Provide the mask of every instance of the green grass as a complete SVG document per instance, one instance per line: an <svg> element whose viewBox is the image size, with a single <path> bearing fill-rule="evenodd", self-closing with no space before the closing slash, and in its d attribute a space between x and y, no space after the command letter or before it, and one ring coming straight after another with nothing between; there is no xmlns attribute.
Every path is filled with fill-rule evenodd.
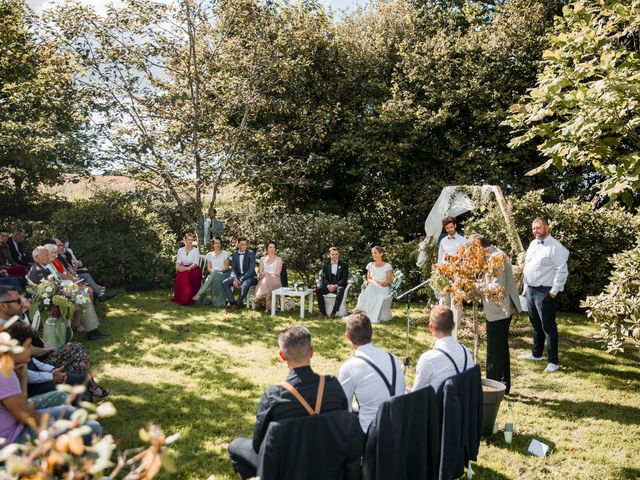
<svg viewBox="0 0 640 480"><path fill-rule="evenodd" d="M119 440L122 448L140 445L138 430L149 422L159 423L167 433L181 432L182 437L174 446L179 472L159 475L165 479L205 479L214 473L218 479L233 479L226 452L228 442L238 436L251 436L258 402L264 387L285 379L286 367L277 356L276 333L283 328L300 321L295 314L279 314L276 318L247 311L229 313L204 307L179 307L171 303L168 291L155 291L138 294L122 294L101 308L103 330L112 333L106 342L89 342L91 359L99 374L99 381L111 389L118 415L104 422L105 429ZM489 443L483 440L475 470L478 479L640 479L640 362L636 356L608 356L592 339L596 328L581 315L563 315L559 318L561 371L552 375L542 375L543 364L514 361L516 354L528 352L531 344L527 317L521 316L512 323L511 351L512 361L512 400L515 428L514 442L507 446L498 434ZM312 331L315 349L312 365L317 372L336 375L340 364L352 354L343 337L344 324L339 320L322 319L316 313L302 322ZM397 303L392 321L375 327L375 343L401 357L405 357L405 308ZM413 307L408 354L414 364L421 352L430 347L432 340L426 329L427 318L423 306ZM552 453L546 458L533 457L525 451L533 437L551 445ZM471 346L470 332L462 329L463 342ZM497 420L504 422L506 405L504 401ZM414 372L409 370L407 384L412 385Z"/></svg>

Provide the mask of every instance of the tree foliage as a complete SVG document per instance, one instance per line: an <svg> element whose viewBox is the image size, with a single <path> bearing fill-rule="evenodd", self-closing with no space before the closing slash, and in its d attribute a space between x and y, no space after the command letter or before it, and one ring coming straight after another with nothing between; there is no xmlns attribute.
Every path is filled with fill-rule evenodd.
<svg viewBox="0 0 640 480"><path fill-rule="evenodd" d="M87 128L90 111L90 95L77 83L82 72L75 58L60 51L50 37L44 34L39 20L22 0L3 0L0 4L0 181L12 194L13 198L7 199L15 208L24 209L27 197L37 195L37 186L61 184L65 179L64 174L86 172L90 166L95 166L88 155L91 137Z"/></svg>
<svg viewBox="0 0 640 480"><path fill-rule="evenodd" d="M589 167L605 178L598 184L599 194L613 198L619 197L630 205L637 201L636 193L640 183L640 21L640 0L580 0L563 7L561 17L557 17L547 50L543 54L543 68L536 85L512 110L513 114L505 123L523 134L511 140L511 146L518 147L530 141L539 142L538 149L549 159L529 174L535 174L553 166L560 170L570 166Z"/></svg>

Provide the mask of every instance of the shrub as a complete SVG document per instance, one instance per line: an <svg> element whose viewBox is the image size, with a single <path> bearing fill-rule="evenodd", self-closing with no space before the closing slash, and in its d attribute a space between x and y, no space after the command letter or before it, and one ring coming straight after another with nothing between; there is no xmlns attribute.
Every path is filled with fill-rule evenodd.
<svg viewBox="0 0 640 480"><path fill-rule="evenodd" d="M61 209L54 214L49 225L52 234L68 236L75 254L89 268L96 279L109 285L114 285L135 280L162 280L164 284L171 276L177 243L174 235L168 232L168 228L160 222L155 214L146 212L132 200L128 194L113 192L100 192L90 198L73 202L69 208Z"/></svg>
<svg viewBox="0 0 640 480"><path fill-rule="evenodd" d="M640 240L635 247L622 253L613 255L610 260L614 267L609 283L605 288L603 292L596 296L590 296L580 305L587 309L587 315L600 324L600 331L597 336L606 346L608 352L623 352L625 342L635 344L636 347L640 345Z"/></svg>
<svg viewBox="0 0 640 480"><path fill-rule="evenodd" d="M552 228L552 235L561 242L570 252L568 265L569 275L564 291L559 297L559 308L566 311L576 311L579 307L580 301L589 295L595 295L601 292L607 282L611 268L608 259L614 254L628 249L634 244L635 238L630 232L635 232L640 224L639 218L616 206L595 208L592 204L573 198L560 203L544 203L541 191L533 191L519 197L509 197L517 230L526 250L532 238L531 229L531 220L537 216L543 215L549 218ZM497 205L489 202L485 207L475 210L466 223L466 234L477 233L483 234L497 246L515 258L511 245L506 236L505 223Z"/></svg>
<svg viewBox="0 0 640 480"><path fill-rule="evenodd" d="M364 241L360 224L354 217L344 217L328 214L322 211L303 213L298 212L292 213L274 210L258 209L249 202L241 202L225 208L225 238L230 239L228 249L233 248L237 236L244 235L255 248L258 259L264 254L264 243L268 240L275 240L278 245L278 253L285 261L289 270L295 272L302 277L307 285L311 285L327 256L329 246L334 245L340 248L342 258L347 261L351 260L357 266L362 255L361 248Z"/></svg>

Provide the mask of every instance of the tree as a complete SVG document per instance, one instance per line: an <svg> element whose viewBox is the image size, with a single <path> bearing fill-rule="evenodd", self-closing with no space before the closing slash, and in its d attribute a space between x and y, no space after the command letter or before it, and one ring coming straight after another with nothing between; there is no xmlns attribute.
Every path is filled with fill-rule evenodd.
<svg viewBox="0 0 640 480"><path fill-rule="evenodd" d="M571 166L585 167L594 170L604 178L597 185L600 194L614 199L620 197L627 205L638 204L637 190L640 185L640 113L638 106L640 99L640 24L636 21L640 15L640 0L585 0L571 3L563 8L548 39L549 45L543 54L543 68L536 85L520 102L512 107L512 115L504 122L522 135L511 139L510 146L517 147L531 141L541 142L537 148L549 159L528 174L536 174L554 166L561 171Z"/></svg>
<svg viewBox="0 0 640 480"><path fill-rule="evenodd" d="M87 129L90 111L90 95L76 83L80 73L79 66L72 57L58 50L48 37L41 34L41 26L38 19L22 0L1 0L0 5L0 181L13 192L14 208L24 211L24 206L29 197L37 193L37 186L61 184L65 181L65 174L84 174L93 163L88 151L92 136Z"/></svg>
<svg viewBox="0 0 640 480"><path fill-rule="evenodd" d="M188 0L166 3L143 0L128 0L121 8L109 7L102 17L91 8L69 3L50 11L50 30L60 44L78 58L87 72L82 81L94 94L98 113L94 127L101 134L101 148L115 170L154 187L159 195L174 202L183 217L194 230L201 232L205 192L211 192L209 207L214 206L219 187L226 178L257 95L252 86L252 73L265 58L259 51L266 43L262 34L267 9L250 1L240 0L197 2Z"/></svg>

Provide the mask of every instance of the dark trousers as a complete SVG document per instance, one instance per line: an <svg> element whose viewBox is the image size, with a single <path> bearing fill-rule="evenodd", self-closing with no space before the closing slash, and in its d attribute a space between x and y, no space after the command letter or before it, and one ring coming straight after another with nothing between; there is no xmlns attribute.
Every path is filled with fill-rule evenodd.
<svg viewBox="0 0 640 480"><path fill-rule="evenodd" d="M558 359L558 333L556 320L557 298L552 298L549 294L551 287L539 286L541 287L527 287L527 291L526 295L528 307L528 314L532 325L533 335L533 343L532 354L536 357L542 357L544 350L545 339L547 344L548 363L559 364Z"/></svg>
<svg viewBox="0 0 640 480"><path fill-rule="evenodd" d="M487 321L487 347L486 378L502 382L506 385L506 393L508 394L510 390L510 362L508 338L509 338L509 329L512 317L494 321Z"/></svg>
<svg viewBox="0 0 640 480"><path fill-rule="evenodd" d="M57 390L57 384L52 381L44 381L46 382L34 383L27 383L27 391L28 397L30 397L41 394ZM70 385L80 385L86 383L86 376L83 374L67 374L66 383ZM88 399L91 401L91 398Z"/></svg>
<svg viewBox="0 0 640 480"><path fill-rule="evenodd" d="M326 315L326 309L324 299L324 295L331 293L336 293L335 304L331 313L335 314L340 308L344 295L345 291L345 287L338 286L335 292L329 292L327 286L323 286L316 289L316 295L319 309L322 315Z"/></svg>
<svg viewBox="0 0 640 480"><path fill-rule="evenodd" d="M258 476L257 475L258 454L253 450L252 439L246 438L236 438L229 444L228 451L234 471L243 479L247 479Z"/></svg>
<svg viewBox="0 0 640 480"><path fill-rule="evenodd" d="M233 290L233 282L234 278L228 277L222 282L225 293L230 304L235 304L242 307L242 304L251 287L257 284L257 278L253 276L243 281L240 285L240 295L237 301L234 299Z"/></svg>

